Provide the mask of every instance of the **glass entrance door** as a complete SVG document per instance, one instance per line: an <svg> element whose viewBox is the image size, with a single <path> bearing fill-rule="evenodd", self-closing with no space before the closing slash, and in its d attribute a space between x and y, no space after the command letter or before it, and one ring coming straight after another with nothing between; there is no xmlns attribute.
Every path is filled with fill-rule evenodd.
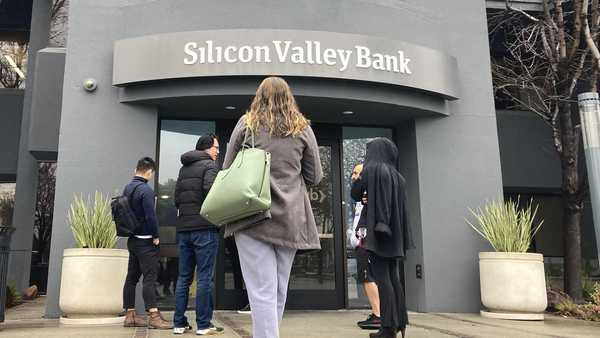
<svg viewBox="0 0 600 338"><path fill-rule="evenodd" d="M345 307L344 262L344 251L341 200L342 193L340 171L341 166L340 155L341 128L325 128L313 127L318 139L321 162L324 172L324 178L317 187L309 187L308 192L316 222L322 249L308 252L298 252L293 265L291 274L287 304L287 309L339 309ZM221 246L221 252L218 259L216 275L217 309L238 309L247 304L247 298L239 263L235 242L231 239L226 239ZM233 127L220 124L221 128L217 128L217 132L221 135L222 140L227 140ZM222 148L226 148L226 142L221 142Z"/></svg>
<svg viewBox="0 0 600 338"><path fill-rule="evenodd" d="M320 184L314 187L309 187L308 193L316 223L322 249L308 252L299 252L296 257L291 272L287 307L291 309L338 309L344 307L343 263L343 248L341 218L340 157L339 140L320 139L319 144L319 149L324 176Z"/></svg>
<svg viewBox="0 0 600 338"><path fill-rule="evenodd" d="M393 137L392 129L331 126L317 126L313 127L318 140L324 178L318 186L309 188L308 192L321 242L321 250L298 252L292 270L287 305L291 309L336 309L368 306L367 298L361 285L356 281L357 269L353 248L346 244L346 227L352 224L352 201L349 195L350 185L350 174L354 165L363 161L366 143L374 137ZM175 239L175 226L176 212L173 202L174 186L180 166L179 158L182 153L193 148L198 137L207 133L216 132L220 139L222 155L226 152L227 142L235 124L234 120L200 121L162 120L160 127L159 166L156 189L158 197L157 211L160 223L161 249L161 269L158 290L161 307L172 308L174 304L173 292L177 275L178 254ZM215 273L215 304L218 309L239 309L248 304L234 239L230 238L221 242Z"/></svg>

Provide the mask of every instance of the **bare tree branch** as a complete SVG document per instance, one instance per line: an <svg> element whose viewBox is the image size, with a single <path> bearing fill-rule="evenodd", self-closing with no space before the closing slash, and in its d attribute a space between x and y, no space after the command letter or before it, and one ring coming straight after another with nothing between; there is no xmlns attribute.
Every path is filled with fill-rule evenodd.
<svg viewBox="0 0 600 338"><path fill-rule="evenodd" d="M572 97L574 92L574 90L581 76L584 69L585 63L585 59L586 59L590 49L586 49L580 56L579 64L576 68L575 72L571 81L571 85L569 89L568 96L568 97Z"/></svg>
<svg viewBox="0 0 600 338"><path fill-rule="evenodd" d="M546 31L550 31L550 34L552 28L548 27L543 27L542 34L542 42L544 50L546 56L550 61L550 65L556 73L557 69L556 68L557 60L554 59L554 55L552 51L552 49L548 42L548 40L546 36Z"/></svg>
<svg viewBox="0 0 600 338"><path fill-rule="evenodd" d="M563 0L555 0L555 4L556 16L558 31L558 39L560 54L559 60L566 59L566 51L567 45L566 47L565 28L565 22L563 6Z"/></svg>
<svg viewBox="0 0 600 338"><path fill-rule="evenodd" d="M0 87L9 88L23 88L25 78L21 76L17 70L8 61L7 56L14 63L20 72L25 73L26 71L28 44L21 44L14 42L0 42Z"/></svg>
<svg viewBox="0 0 600 338"><path fill-rule="evenodd" d="M54 0L51 10L51 20L53 20L58 16L61 11L65 6L67 0Z"/></svg>
<svg viewBox="0 0 600 338"><path fill-rule="evenodd" d="M592 75L590 76L589 85L589 91L596 92L598 91L598 85L597 87L598 81L598 68L596 67L595 66L592 70Z"/></svg>
<svg viewBox="0 0 600 338"><path fill-rule="evenodd" d="M556 49L557 45L556 31L557 32L558 32L558 28L552 17L549 7L548 0L543 0L544 17L544 21L548 26L548 30L550 34L550 41L553 48Z"/></svg>
<svg viewBox="0 0 600 338"><path fill-rule="evenodd" d="M572 34L573 38L571 46L569 49L568 58L571 59L574 57L578 50L581 39L576 38L580 36L582 27L582 19L587 19L588 0L579 0L577 1L573 1L573 5L575 10L574 19L574 30Z"/></svg>
<svg viewBox="0 0 600 338"><path fill-rule="evenodd" d="M531 15L525 11L521 9L516 8L511 5L512 0L505 0L505 4L507 9L521 14L530 20L534 22L539 22L539 19Z"/></svg>
<svg viewBox="0 0 600 338"><path fill-rule="evenodd" d="M51 24L49 36L50 46L65 47L66 45L66 40L68 21L68 16L69 0L53 0L53 5L51 11Z"/></svg>
<svg viewBox="0 0 600 338"><path fill-rule="evenodd" d="M588 0L582 0L584 8L581 12L581 16L584 24L584 30L585 40L588 48L591 52L596 64L596 67L600 69L600 51L597 46L593 39L588 20L587 16L588 12Z"/></svg>

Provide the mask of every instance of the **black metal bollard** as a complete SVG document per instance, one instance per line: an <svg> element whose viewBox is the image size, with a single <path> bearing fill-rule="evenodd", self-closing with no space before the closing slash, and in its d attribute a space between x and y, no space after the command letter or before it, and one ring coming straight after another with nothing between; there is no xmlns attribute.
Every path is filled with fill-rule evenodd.
<svg viewBox="0 0 600 338"><path fill-rule="evenodd" d="M10 241L12 233L15 229L12 227L4 226L0 226L0 322L4 322L5 318L6 299L7 285L7 279L9 258L10 246Z"/></svg>

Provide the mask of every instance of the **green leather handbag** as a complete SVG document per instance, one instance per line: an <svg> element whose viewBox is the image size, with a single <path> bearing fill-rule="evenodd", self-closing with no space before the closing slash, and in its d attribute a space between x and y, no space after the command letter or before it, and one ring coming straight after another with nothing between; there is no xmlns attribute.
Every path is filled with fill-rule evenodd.
<svg viewBox="0 0 600 338"><path fill-rule="evenodd" d="M261 149L255 148L253 132L247 127L242 148L238 153L230 167L224 170L219 171L211 188L207 195L201 208L200 214L210 222L220 227L264 212L270 209L271 205L270 178L270 166L271 154ZM251 147L247 146L248 132L252 139Z"/></svg>

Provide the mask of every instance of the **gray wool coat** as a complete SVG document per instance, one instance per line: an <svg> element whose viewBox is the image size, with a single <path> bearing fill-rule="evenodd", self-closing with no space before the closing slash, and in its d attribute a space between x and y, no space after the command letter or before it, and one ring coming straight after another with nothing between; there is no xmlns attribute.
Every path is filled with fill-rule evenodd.
<svg viewBox="0 0 600 338"><path fill-rule="evenodd" d="M254 238L276 245L303 250L314 249L320 249L320 241L306 187L308 185L316 185L321 181L323 174L319 154L319 150L313 130L309 126L300 135L284 137L271 136L268 131L262 130L255 134L255 147L271 153L270 183L271 187L271 218L239 231ZM242 146L246 129L245 116L242 116L234 129L229 142L223 165L224 170L229 168ZM235 225L226 225L225 229L226 235L238 231Z"/></svg>

